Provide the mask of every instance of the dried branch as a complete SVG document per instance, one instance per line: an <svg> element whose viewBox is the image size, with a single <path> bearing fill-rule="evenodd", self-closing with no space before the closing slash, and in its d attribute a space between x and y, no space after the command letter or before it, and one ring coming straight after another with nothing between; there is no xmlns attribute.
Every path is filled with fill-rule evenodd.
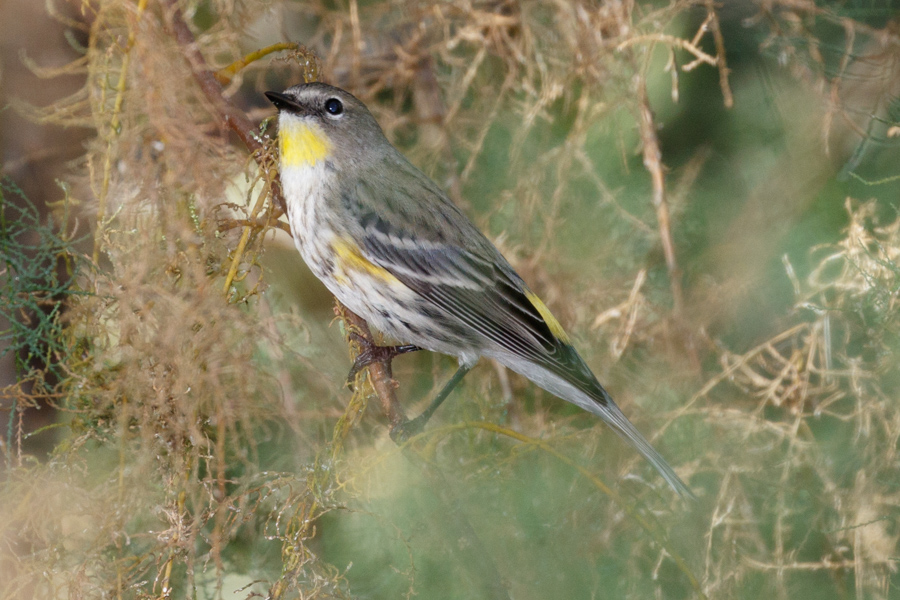
<svg viewBox="0 0 900 600"><path fill-rule="evenodd" d="M266 170L267 181L275 180L275 174L263 159L265 149L257 133L257 129L241 110L235 106L224 96L222 87L216 75L208 66L198 48L193 34L188 27L176 0L163 0L163 4L167 7L166 22L192 68L192 72L202 91L214 109L214 114L221 125L234 131L250 151L260 167ZM378 395L391 427L406 421L406 417L395 394L396 383L392 378L390 361L369 365L369 371L373 387ZM371 332L364 320L339 304L335 310L359 335L374 343ZM240 260L241 252L253 228L258 226L255 216L259 211L257 206L254 210L251 220L244 225L240 246L236 251L226 284L226 290L234 275L236 262ZM275 218L284 213L285 204L279 186L271 186L272 197L280 211Z"/></svg>
<svg viewBox="0 0 900 600"><path fill-rule="evenodd" d="M620 51L631 46L647 42L657 42L682 49L687 51L695 57L695 62L699 62L706 63L713 66L717 66L717 59L703 51L693 43L682 38L667 34L648 34L629 38L619 44L616 49ZM691 70L686 68L683 70Z"/></svg>
<svg viewBox="0 0 900 600"><path fill-rule="evenodd" d="M228 85L239 71L250 64L272 53L286 50L295 51L300 50L300 44L287 42L288 43L277 43L255 51L248 54L220 70L213 75L221 85Z"/></svg>
<svg viewBox="0 0 900 600"><path fill-rule="evenodd" d="M392 376L391 360L381 362L375 362L369 365L368 369L371 383L382 405L384 413L388 418L391 428L406 422L407 418L396 396L395 392L397 385ZM345 307L336 299L335 314L342 319L347 325L348 332L352 331L373 345L375 345L375 341L366 321Z"/></svg>
<svg viewBox="0 0 900 600"><path fill-rule="evenodd" d="M99 262L99 255L104 234L108 196L113 165L112 160L112 150L113 139L121 124L121 116L123 107L132 48L135 44L137 23L143 15L147 4L147 0L140 0L135 10L134 22L132 22L123 55L121 68L116 86L114 104L107 131L107 148L105 154L101 187L98 196L97 230L94 241L92 256L92 260L95 264Z"/></svg>
<svg viewBox="0 0 900 600"><path fill-rule="evenodd" d="M258 129L247 117L244 112L234 105L225 97L216 73L209 69L207 63L197 47L196 39L185 22L183 15L175 0L162 0L163 5L167 7L165 22L189 63L194 77L213 109L213 113L221 126L234 131L251 153L258 164L264 170L267 181L273 181L277 179L274 167L267 165L263 159L265 149L258 133ZM286 204L279 186L275 185L271 187L271 195L274 205L273 219L278 219L285 211Z"/></svg>
<svg viewBox="0 0 900 600"><path fill-rule="evenodd" d="M716 65L718 69L720 78L720 86L723 96L723 102L726 108L732 108L734 104L734 100L728 79L730 71L727 66L724 39L715 9L715 0L706 0L706 4L708 15L703 27L698 30L698 37L704 29L708 28L712 33L716 49Z"/></svg>
<svg viewBox="0 0 900 600"><path fill-rule="evenodd" d="M271 219L224 219L218 222L218 229L225 231L240 227L248 227L257 232L266 228L276 228L290 234L291 232L289 225L282 221L271 222Z"/></svg>
<svg viewBox="0 0 900 600"><path fill-rule="evenodd" d="M681 286L681 271L677 262L671 230L671 223L669 207L666 195L664 170L661 160L661 151L657 134L654 115L649 103L646 86L646 79L641 77L638 87L639 123L643 154L643 163L650 175L653 189L652 200L656 213L660 238L669 275L676 317L681 318L683 314L683 294Z"/></svg>
<svg viewBox="0 0 900 600"><path fill-rule="evenodd" d="M673 238L669 205L666 194L664 169L661 159L661 152L654 115L650 106L646 86L646 78L641 76L638 84L639 124L643 153L643 163L651 177L653 193L652 200L656 213L660 239L668 272L673 303L674 316L679 329L685 334L684 339L688 357L696 372L700 372L700 363L693 337L684 326L684 299L681 281L682 273L677 261Z"/></svg>

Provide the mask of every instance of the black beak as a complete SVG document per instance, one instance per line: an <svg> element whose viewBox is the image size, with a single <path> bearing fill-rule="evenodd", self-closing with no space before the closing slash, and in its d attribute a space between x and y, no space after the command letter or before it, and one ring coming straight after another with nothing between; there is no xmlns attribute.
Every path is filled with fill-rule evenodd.
<svg viewBox="0 0 900 600"><path fill-rule="evenodd" d="M270 92L265 92L265 96L272 102L277 109L282 110L289 110L293 112L299 111L301 107L290 97L282 93L269 91Z"/></svg>

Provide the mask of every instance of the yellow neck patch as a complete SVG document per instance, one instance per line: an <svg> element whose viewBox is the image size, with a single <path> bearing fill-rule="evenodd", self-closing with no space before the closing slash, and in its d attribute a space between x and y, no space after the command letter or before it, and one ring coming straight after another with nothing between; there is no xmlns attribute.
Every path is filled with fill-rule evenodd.
<svg viewBox="0 0 900 600"><path fill-rule="evenodd" d="M321 160L325 159L330 155L331 145L329 141L319 129L302 122L293 120L280 123L279 132L279 143L282 166L287 167L293 167L312 166Z"/></svg>
<svg viewBox="0 0 900 600"><path fill-rule="evenodd" d="M565 343L568 344L570 341L568 336L558 321L552 314L546 305L534 293L529 290L525 290L525 294L528 299L537 310L548 326L552 334Z"/></svg>

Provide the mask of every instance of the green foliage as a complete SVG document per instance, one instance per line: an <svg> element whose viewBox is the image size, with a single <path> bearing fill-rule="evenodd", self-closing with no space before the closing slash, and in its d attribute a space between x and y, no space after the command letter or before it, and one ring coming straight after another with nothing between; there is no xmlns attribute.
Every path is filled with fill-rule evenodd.
<svg viewBox="0 0 900 600"><path fill-rule="evenodd" d="M60 315L67 296L76 292L71 288L77 273L77 263L74 259L73 242L62 237L52 219L43 224L37 210L14 183L5 177L0 182L0 255L4 268L0 298L0 315L9 326L0 332L0 343L4 354L10 352L14 354L19 378L30 378L36 374L35 364L45 366L53 376L59 376L58 364L67 351L62 335L63 327Z"/></svg>
<svg viewBox="0 0 900 600"><path fill-rule="evenodd" d="M37 210L15 183L5 177L0 179L0 260L3 266L0 281L0 322L7 326L0 331L0 357L11 353L20 387L21 393L13 396L9 414L16 416L26 407L34 406L37 399L53 398L56 384L66 376L61 366L69 351L62 314L67 301L72 296L80 293L73 285L78 272L78 263L75 258L74 246L77 242L64 237L50 216L44 224ZM14 436L16 418L9 418L6 436L7 448L18 446Z"/></svg>

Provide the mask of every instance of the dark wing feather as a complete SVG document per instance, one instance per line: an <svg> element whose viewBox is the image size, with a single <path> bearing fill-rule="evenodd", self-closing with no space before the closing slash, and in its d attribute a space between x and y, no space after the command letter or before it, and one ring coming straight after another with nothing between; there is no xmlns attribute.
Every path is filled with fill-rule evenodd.
<svg viewBox="0 0 900 600"><path fill-rule="evenodd" d="M566 379L605 406L609 398L592 373L572 346L554 335L549 326L526 295L527 286L493 245L446 197L431 181L426 179L427 184L420 184L411 189L391 187L391 197L372 203L373 186L364 182L359 184L354 205L361 210L354 220L362 226L360 245L369 260L386 270L445 314L481 338L487 346L500 347L530 361ZM415 218L401 211L410 202L417 206ZM408 194L407 203L397 201L403 194ZM372 205L389 210L371 211ZM432 195L426 201L421 194Z"/></svg>

